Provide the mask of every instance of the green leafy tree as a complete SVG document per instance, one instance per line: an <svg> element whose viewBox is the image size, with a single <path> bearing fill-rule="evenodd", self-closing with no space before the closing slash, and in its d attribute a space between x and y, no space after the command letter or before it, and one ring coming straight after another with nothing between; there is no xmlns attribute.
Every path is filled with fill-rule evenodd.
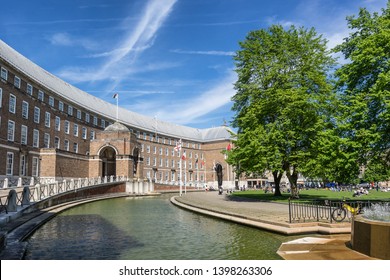
<svg viewBox="0 0 390 280"><path fill-rule="evenodd" d="M338 79L337 87L342 106L340 111L343 112L340 124L344 138L354 144L350 146L352 152L357 154L356 160L361 165L365 165L370 178L375 178L389 179L390 157L390 33L390 2L388 2L386 9L382 9L382 14L376 13L371 14L365 9L360 9L358 16L351 16L347 18L349 27L352 31L342 44L335 48L335 52L341 52L345 57L347 62L336 71Z"/></svg>
<svg viewBox="0 0 390 280"><path fill-rule="evenodd" d="M231 98L234 102L233 109L236 113L232 125L238 128L237 139L235 143L235 147L230 154L230 160L240 162L240 166L249 172L263 172L267 169L273 173L276 185L276 195L280 195L279 184L281 176L285 171L290 183L292 197L298 197L297 181L299 172L303 171L306 164L313 154L312 145L314 140L325 127L328 116L326 112L331 93L332 86L328 80L327 72L334 63L326 48L326 41L312 29L296 28L292 25L287 31L281 25L274 25L266 29L262 29L250 32L244 41L240 43L241 49L237 51L235 58L238 77L235 87L237 93Z"/></svg>

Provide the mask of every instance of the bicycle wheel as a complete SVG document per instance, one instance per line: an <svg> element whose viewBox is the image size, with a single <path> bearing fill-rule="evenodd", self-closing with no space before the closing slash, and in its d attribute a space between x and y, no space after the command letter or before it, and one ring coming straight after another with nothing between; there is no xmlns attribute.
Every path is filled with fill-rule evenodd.
<svg viewBox="0 0 390 280"><path fill-rule="evenodd" d="M341 222L345 219L346 215L346 210L342 208L337 208L332 211L332 219L336 221L337 222Z"/></svg>

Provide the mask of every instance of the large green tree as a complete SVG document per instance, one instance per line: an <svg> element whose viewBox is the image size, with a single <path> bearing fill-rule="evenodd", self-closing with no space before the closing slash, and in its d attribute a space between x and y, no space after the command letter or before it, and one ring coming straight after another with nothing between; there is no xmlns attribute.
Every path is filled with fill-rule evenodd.
<svg viewBox="0 0 390 280"><path fill-rule="evenodd" d="M347 62L340 67L336 72L338 79L337 89L342 106L340 110L343 114L339 125L342 130L342 137L354 145L349 147L356 156L356 161L361 165L365 165L368 173L366 178L374 181L389 179L390 157L390 31L390 0L386 8L382 9L382 13L370 13L365 9L360 9L358 16L351 16L347 18L348 24L351 32L341 45L337 46L334 50L343 54Z"/></svg>
<svg viewBox="0 0 390 280"><path fill-rule="evenodd" d="M313 142L325 128L328 118L327 110L332 92L327 73L334 63L326 48L326 41L313 29L297 28L293 26L286 30L281 25L274 25L266 29L255 30L249 33L244 41L240 43L240 48L235 55L236 69L239 78L235 84L236 94L231 98L234 102L233 109L236 113L232 125L238 128L234 149L230 152L229 159L231 163L240 163L240 168L250 172L260 173L268 170L273 173L277 189L276 195L280 194L278 187L283 171L289 179L292 197L298 197L297 182L299 172L303 171L306 164L313 154L312 147Z"/></svg>

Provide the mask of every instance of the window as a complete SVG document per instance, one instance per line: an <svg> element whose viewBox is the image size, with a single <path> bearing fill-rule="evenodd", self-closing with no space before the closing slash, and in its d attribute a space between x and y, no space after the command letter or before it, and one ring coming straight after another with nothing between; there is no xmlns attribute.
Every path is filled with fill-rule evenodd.
<svg viewBox="0 0 390 280"><path fill-rule="evenodd" d="M5 80L6 82L8 78L8 73L7 69L6 69L2 67L1 68L1 79Z"/></svg>
<svg viewBox="0 0 390 280"><path fill-rule="evenodd" d="M26 176L26 155L21 155L20 158L20 176Z"/></svg>
<svg viewBox="0 0 390 280"><path fill-rule="evenodd" d="M58 106L59 109L62 113L64 110L64 103L61 101L59 101Z"/></svg>
<svg viewBox="0 0 390 280"><path fill-rule="evenodd" d="M10 94L9 103L9 111L10 113L14 113L15 115L16 109L16 97L14 95Z"/></svg>
<svg viewBox="0 0 390 280"><path fill-rule="evenodd" d="M46 127L50 127L50 112L45 112L45 125Z"/></svg>
<svg viewBox="0 0 390 280"><path fill-rule="evenodd" d="M73 107L70 105L68 105L68 115L73 116Z"/></svg>
<svg viewBox="0 0 390 280"><path fill-rule="evenodd" d="M38 92L38 100L43 101L44 101L44 92L40 90Z"/></svg>
<svg viewBox="0 0 390 280"><path fill-rule="evenodd" d="M23 101L22 104L22 118L24 119L28 119L28 113L29 103L25 101Z"/></svg>
<svg viewBox="0 0 390 280"><path fill-rule="evenodd" d="M23 125L21 127L21 144L23 145L27 145L27 133L28 129L27 126Z"/></svg>
<svg viewBox="0 0 390 280"><path fill-rule="evenodd" d="M34 121L35 123L39 123L40 121L40 108L36 107L34 107Z"/></svg>
<svg viewBox="0 0 390 280"><path fill-rule="evenodd" d="M92 130L90 132L90 140L94 140L95 138L95 132L96 131Z"/></svg>
<svg viewBox="0 0 390 280"><path fill-rule="evenodd" d="M54 107L54 97L50 96L49 97L49 105L52 107Z"/></svg>
<svg viewBox="0 0 390 280"><path fill-rule="evenodd" d="M98 121L98 119L95 115L93 118L93 124L96 125L97 125Z"/></svg>
<svg viewBox="0 0 390 280"><path fill-rule="evenodd" d="M69 121L65 120L64 125L64 129L66 134L69 134L70 132L70 125Z"/></svg>
<svg viewBox="0 0 390 280"><path fill-rule="evenodd" d="M87 112L85 115L85 120L88 124L90 121L90 116Z"/></svg>
<svg viewBox="0 0 390 280"><path fill-rule="evenodd" d="M80 119L81 119L82 115L80 110L77 110L77 118Z"/></svg>
<svg viewBox="0 0 390 280"><path fill-rule="evenodd" d="M2 106L2 88L0 88L0 109Z"/></svg>
<svg viewBox="0 0 390 280"><path fill-rule="evenodd" d="M55 129L56 131L60 131L60 121L61 123L60 117L56 116L55 119Z"/></svg>
<svg viewBox="0 0 390 280"><path fill-rule="evenodd" d="M150 146L148 144L146 148L147 153L150 153Z"/></svg>
<svg viewBox="0 0 390 280"><path fill-rule="evenodd" d="M12 142L14 141L15 127L15 122L10 120L8 122L8 130L7 137L8 141L12 141Z"/></svg>
<svg viewBox="0 0 390 280"><path fill-rule="evenodd" d="M54 142L54 146L56 149L60 149L60 141L59 137L55 137Z"/></svg>
<svg viewBox="0 0 390 280"><path fill-rule="evenodd" d="M86 127L82 127L82 139L87 139L87 128Z"/></svg>
<svg viewBox="0 0 390 280"><path fill-rule="evenodd" d="M101 122L101 127L104 128L105 128L105 120L102 119Z"/></svg>
<svg viewBox="0 0 390 280"><path fill-rule="evenodd" d="M46 133L44 135L44 148L50 148L50 134Z"/></svg>
<svg viewBox="0 0 390 280"><path fill-rule="evenodd" d="M16 88L20 88L21 84L21 79L19 77L15 76L14 79L14 85Z"/></svg>
<svg viewBox="0 0 390 280"><path fill-rule="evenodd" d="M67 151L69 151L69 140L65 139L64 144L64 149Z"/></svg>
<svg viewBox="0 0 390 280"><path fill-rule="evenodd" d="M79 125L75 124L74 125L73 135L77 137L79 132L78 131L78 126Z"/></svg>
<svg viewBox="0 0 390 280"><path fill-rule="evenodd" d="M37 157L33 157L32 160L32 176L37 177L38 177L39 163L39 158Z"/></svg>
<svg viewBox="0 0 390 280"><path fill-rule="evenodd" d="M33 131L33 147L38 148L39 148L39 130L35 129Z"/></svg>
<svg viewBox="0 0 390 280"><path fill-rule="evenodd" d="M14 157L14 153L10 152L7 152L6 170L6 175L11 175L12 177L13 173L13 169Z"/></svg>
<svg viewBox="0 0 390 280"><path fill-rule="evenodd" d="M74 142L73 147L73 152L76 153L78 152L78 143Z"/></svg>
<svg viewBox="0 0 390 280"><path fill-rule="evenodd" d="M26 90L29 95L32 95L33 93L33 86L31 84L27 84Z"/></svg>

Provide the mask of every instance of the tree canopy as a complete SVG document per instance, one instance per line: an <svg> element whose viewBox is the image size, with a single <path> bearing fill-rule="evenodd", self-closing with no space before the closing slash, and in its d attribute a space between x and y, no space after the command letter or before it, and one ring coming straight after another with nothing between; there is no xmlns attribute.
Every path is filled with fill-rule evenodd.
<svg viewBox="0 0 390 280"><path fill-rule="evenodd" d="M332 92L332 87L328 80L327 73L334 62L326 49L326 41L312 29L296 28L292 25L287 31L281 25L274 25L267 29L263 29L250 32L244 41L240 43L240 48L235 57L238 79L234 86L237 92L233 98L234 104L233 109L236 113L233 123L238 129L236 148L233 152L232 161L239 161L241 167L253 172L272 171L277 182L276 176L286 173L295 197L299 171L312 153L312 142L325 125L327 101Z"/></svg>

